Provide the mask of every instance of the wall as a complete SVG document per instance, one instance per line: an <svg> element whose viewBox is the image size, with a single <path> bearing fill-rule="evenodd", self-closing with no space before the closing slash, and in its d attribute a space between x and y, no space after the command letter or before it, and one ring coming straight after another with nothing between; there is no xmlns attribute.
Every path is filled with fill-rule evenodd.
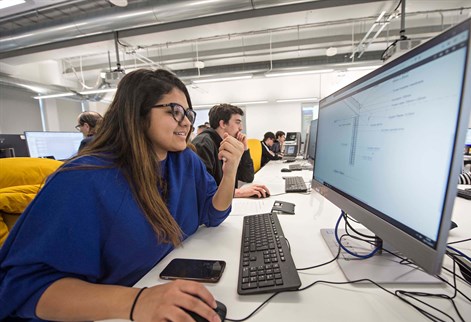
<svg viewBox="0 0 471 322"><path fill-rule="evenodd" d="M41 131L42 129L40 110L38 102L32 98L33 94L23 90L11 87L1 86L0 89L0 133L5 134L18 134L22 133L26 130Z"/></svg>
<svg viewBox="0 0 471 322"><path fill-rule="evenodd" d="M188 87L194 105L205 104L214 104L224 102L231 103L249 101L268 100L267 104L253 105L238 104L245 107L246 113L246 132L249 137L262 139L264 133L268 131L276 132L277 130L301 132L301 103L275 103L277 99L316 97L324 97L360 77L369 71L355 72L335 72L331 73L270 78L258 77L252 79L192 85ZM0 133L21 133L26 130L42 130L39 102L32 98L33 94L16 88L0 86ZM76 117L82 110L80 102L61 99L46 99L45 104L47 130L62 131L75 131ZM105 102L89 102L88 108L104 115L109 103ZM468 126L471 127L471 119ZM107 101L111 100L107 96Z"/></svg>

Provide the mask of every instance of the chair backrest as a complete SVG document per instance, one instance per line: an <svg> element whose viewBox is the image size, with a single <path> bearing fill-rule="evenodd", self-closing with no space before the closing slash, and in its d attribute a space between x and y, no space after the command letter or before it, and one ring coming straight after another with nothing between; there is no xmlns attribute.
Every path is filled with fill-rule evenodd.
<svg viewBox="0 0 471 322"><path fill-rule="evenodd" d="M262 146L260 140L256 139L248 139L248 145L250 154L253 161L254 169L255 174L261 167Z"/></svg>

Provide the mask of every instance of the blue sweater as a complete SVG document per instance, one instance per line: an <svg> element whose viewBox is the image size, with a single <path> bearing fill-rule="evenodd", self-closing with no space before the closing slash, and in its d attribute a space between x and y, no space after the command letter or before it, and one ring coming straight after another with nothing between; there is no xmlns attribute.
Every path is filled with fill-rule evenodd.
<svg viewBox="0 0 471 322"><path fill-rule="evenodd" d="M24 318L36 319L35 310L38 301L43 293L54 281L66 277L73 277L93 283L132 286L173 249L172 245L160 242L138 206L122 173L115 167L103 169L80 169L60 171L55 173L20 217L0 252L0 320L14 316ZM216 183L196 154L187 149L179 153L169 153L167 159L161 163L162 168L167 167L168 199L167 205L170 212L182 229L185 238L194 233L200 225L217 226L229 215L230 208L225 211L217 211L212 204L212 199L217 189ZM82 157L70 164L107 165L106 161L92 157Z"/></svg>

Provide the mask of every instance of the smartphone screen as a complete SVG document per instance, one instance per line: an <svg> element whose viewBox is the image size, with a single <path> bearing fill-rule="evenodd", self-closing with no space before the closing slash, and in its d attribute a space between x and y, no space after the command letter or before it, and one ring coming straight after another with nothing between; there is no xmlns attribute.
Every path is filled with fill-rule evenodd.
<svg viewBox="0 0 471 322"><path fill-rule="evenodd" d="M169 280L176 279L185 279L198 281L212 283L218 282L224 270L226 263L221 260L210 260L188 259L176 258L169 263L160 274L160 278Z"/></svg>

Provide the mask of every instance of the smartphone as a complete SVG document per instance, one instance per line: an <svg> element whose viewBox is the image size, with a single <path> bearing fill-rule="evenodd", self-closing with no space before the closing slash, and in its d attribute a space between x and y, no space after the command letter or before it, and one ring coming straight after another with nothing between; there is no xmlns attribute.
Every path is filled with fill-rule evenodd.
<svg viewBox="0 0 471 322"><path fill-rule="evenodd" d="M221 277L226 265L225 261L219 260L184 259L180 258L176 258L169 263L160 274L160 278L168 280L181 279L185 279L203 282L212 283L218 282Z"/></svg>

